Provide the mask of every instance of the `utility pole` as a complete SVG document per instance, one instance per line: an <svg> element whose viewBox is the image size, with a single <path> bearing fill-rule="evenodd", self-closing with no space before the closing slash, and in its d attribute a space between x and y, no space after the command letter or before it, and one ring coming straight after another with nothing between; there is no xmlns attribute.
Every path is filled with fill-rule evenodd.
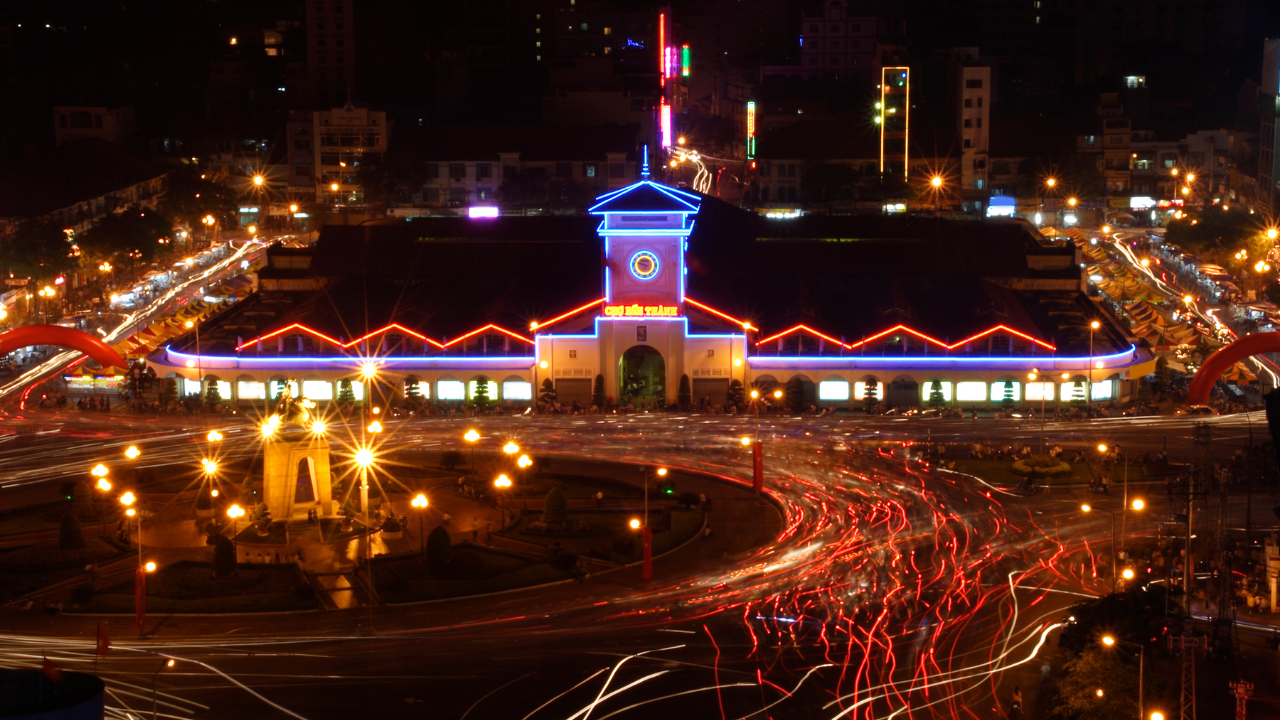
<svg viewBox="0 0 1280 720"><path fill-rule="evenodd" d="M1171 642L1176 640L1181 650L1181 681L1180 720L1196 720L1195 673L1195 653L1203 646L1203 638L1189 636L1184 634L1171 638Z"/></svg>
<svg viewBox="0 0 1280 720"><path fill-rule="evenodd" d="M1229 682L1229 685L1236 699L1236 720L1246 720L1247 715L1246 710L1247 699L1253 694L1254 684L1243 680Z"/></svg>
<svg viewBox="0 0 1280 720"><path fill-rule="evenodd" d="M1192 614L1193 590L1192 585L1195 561L1191 546L1194 522L1194 504L1197 487L1197 479L1208 470L1208 448L1211 441L1211 429L1208 423L1200 422L1193 425L1193 445L1203 449L1202 459L1197 470L1192 472L1189 482L1187 500L1185 544L1184 549L1185 557L1183 565L1184 574L1183 587L1187 613Z"/></svg>

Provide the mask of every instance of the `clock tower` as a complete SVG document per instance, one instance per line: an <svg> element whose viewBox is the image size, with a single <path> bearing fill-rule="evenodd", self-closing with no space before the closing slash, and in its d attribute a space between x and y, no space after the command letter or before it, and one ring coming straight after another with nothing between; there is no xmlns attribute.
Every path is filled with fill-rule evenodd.
<svg viewBox="0 0 1280 720"><path fill-rule="evenodd" d="M683 314L685 278L684 249L700 204L698 196L645 180L602 197L589 211L604 218L597 231L603 237L605 264L605 317L675 317Z"/></svg>

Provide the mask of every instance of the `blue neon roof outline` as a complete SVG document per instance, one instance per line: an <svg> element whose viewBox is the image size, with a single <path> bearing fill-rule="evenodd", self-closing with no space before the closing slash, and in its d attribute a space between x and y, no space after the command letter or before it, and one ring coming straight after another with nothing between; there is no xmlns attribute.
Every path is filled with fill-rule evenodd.
<svg viewBox="0 0 1280 720"><path fill-rule="evenodd" d="M748 360L753 361L775 360L788 362L801 361L876 362L890 362L902 364L917 362L1023 362L1044 364L1049 363L1076 362L1105 362L1110 359L1119 359L1133 356L1137 351L1136 345L1131 344L1128 350L1108 355L1082 356L1078 357L1045 355L1030 357L988 356L911 356L907 355L883 356L861 356L857 355L829 356L794 356L748 355ZM1093 370L1119 369L1103 367Z"/></svg>
<svg viewBox="0 0 1280 720"><path fill-rule="evenodd" d="M599 322L604 321L614 322L621 321L649 322L653 321L670 322L684 322L686 326L685 336L693 338L725 338L730 339L745 338L745 334L731 334L717 333L703 334L689 333L687 328L688 316L668 317L609 317L597 316L593 319L595 330L590 334L555 334L549 333L536 335L540 338L561 339L594 339L599 337Z"/></svg>
<svg viewBox="0 0 1280 720"><path fill-rule="evenodd" d="M649 180L644 180L595 198L597 203L588 209L589 214L602 214L608 212L614 212L620 214L642 214L647 211L610 211L602 208L615 200L644 187L649 186L689 209L684 211L674 210L669 212L696 213L700 207L701 198L693 194L671 188Z"/></svg>
<svg viewBox="0 0 1280 720"><path fill-rule="evenodd" d="M326 357L283 357L223 356L208 356L189 354L171 349L170 345L164 345L166 354L187 358L198 358L203 360L235 362L303 362L320 363L349 362L357 367L371 358L354 356ZM410 362L505 361L532 361L534 356L389 356L376 358L378 363L395 362Z"/></svg>

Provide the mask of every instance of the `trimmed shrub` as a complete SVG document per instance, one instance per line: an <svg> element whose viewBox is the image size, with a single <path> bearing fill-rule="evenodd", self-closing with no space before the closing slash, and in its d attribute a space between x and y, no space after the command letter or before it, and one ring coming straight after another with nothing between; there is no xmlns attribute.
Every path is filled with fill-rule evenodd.
<svg viewBox="0 0 1280 720"><path fill-rule="evenodd" d="M1011 469L1013 473L1021 476L1042 477L1052 478L1066 476L1072 474L1072 469L1069 464L1045 455L1034 455L1014 462Z"/></svg>
<svg viewBox="0 0 1280 720"><path fill-rule="evenodd" d="M427 563L434 570L439 570L447 566L452 556L452 547L450 535L443 525L439 525L428 535L426 546Z"/></svg>
<svg viewBox="0 0 1280 720"><path fill-rule="evenodd" d="M464 456L460 451L454 450L447 450L442 453L440 459L440 467L447 470L454 470L464 463Z"/></svg>
<svg viewBox="0 0 1280 720"><path fill-rule="evenodd" d="M63 515L60 526L59 532L58 549L62 551L81 549L85 547L85 540L81 523L75 514L68 512Z"/></svg>
<svg viewBox="0 0 1280 720"><path fill-rule="evenodd" d="M214 577L228 577L234 575L237 569L237 555L234 544L226 536L218 535L214 542L214 551L212 563L212 569Z"/></svg>
<svg viewBox="0 0 1280 720"><path fill-rule="evenodd" d="M568 519L568 505L565 497L558 487L553 487L548 493L544 501L543 522L550 526L566 523Z"/></svg>

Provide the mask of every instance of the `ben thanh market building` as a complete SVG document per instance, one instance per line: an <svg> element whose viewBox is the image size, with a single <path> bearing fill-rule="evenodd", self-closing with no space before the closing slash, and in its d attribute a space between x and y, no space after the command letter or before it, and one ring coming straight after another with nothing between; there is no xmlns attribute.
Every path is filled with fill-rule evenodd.
<svg viewBox="0 0 1280 720"><path fill-rule="evenodd" d="M358 226L327 226L311 249L273 248L252 295L204 321L199 328L147 357L158 376L182 377L188 393L215 382L222 399L259 408L291 380L293 391L321 404L334 401L347 383L363 402L362 366L374 362L380 399L415 392L432 403L469 401L485 377L490 401L529 405L549 379L560 403L590 406L594 380L602 377L606 396L645 406L675 403L682 376L688 377L693 399L725 404L732 381L769 387L800 378L808 405L861 408L868 392L890 407L941 403L967 409L1045 405L1046 409L1091 397L1095 405L1125 401L1137 378L1153 371L1154 357L1107 310L1084 294L1081 259L1073 247L1051 246L1018 221L958 221L896 216L814 216L771 220L721 202L645 180L598 198L588 217L433 217Z"/></svg>

